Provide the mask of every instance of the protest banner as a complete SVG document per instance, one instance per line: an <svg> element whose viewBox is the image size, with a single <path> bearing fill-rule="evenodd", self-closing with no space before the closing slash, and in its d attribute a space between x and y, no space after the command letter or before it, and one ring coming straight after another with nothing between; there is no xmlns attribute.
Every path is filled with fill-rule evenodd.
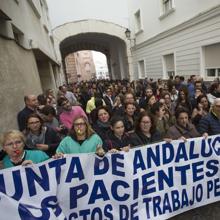
<svg viewBox="0 0 220 220"><path fill-rule="evenodd" d="M188 139L187 142L179 141L173 141L169 143L162 142L138 148L132 149L127 153L123 152L112 154L107 154L103 159L93 154L68 155L64 158L57 160L52 159L40 164L34 165L27 167L14 167L9 169L1 170L0 175L0 219L26 220L35 219L49 220L50 219L62 219L71 220L76 219L91 220L118 220L128 220L157 219L162 220L201 206L215 202L220 200L220 135L208 137L207 139L201 138Z"/></svg>

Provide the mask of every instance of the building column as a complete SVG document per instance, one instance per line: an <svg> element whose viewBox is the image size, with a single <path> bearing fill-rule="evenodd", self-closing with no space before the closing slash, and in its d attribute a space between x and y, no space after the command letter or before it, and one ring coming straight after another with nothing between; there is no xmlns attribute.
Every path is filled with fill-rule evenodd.
<svg viewBox="0 0 220 220"><path fill-rule="evenodd" d="M133 61L131 47L131 42L128 40L126 40L127 55L128 67L128 77L130 80L130 81L134 80L133 67Z"/></svg>

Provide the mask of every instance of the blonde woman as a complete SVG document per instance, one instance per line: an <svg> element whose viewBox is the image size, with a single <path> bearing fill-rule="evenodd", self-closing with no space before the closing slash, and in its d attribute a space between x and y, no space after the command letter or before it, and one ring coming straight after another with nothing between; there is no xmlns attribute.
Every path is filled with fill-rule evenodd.
<svg viewBox="0 0 220 220"><path fill-rule="evenodd" d="M6 132L2 135L1 142L2 147L6 154L6 155L3 159L3 168L7 168L20 165L27 165L33 163L40 163L50 158L44 152L35 150L26 150L24 149L25 145L25 138L23 134L19 131L15 130L11 130L7 132Z"/></svg>

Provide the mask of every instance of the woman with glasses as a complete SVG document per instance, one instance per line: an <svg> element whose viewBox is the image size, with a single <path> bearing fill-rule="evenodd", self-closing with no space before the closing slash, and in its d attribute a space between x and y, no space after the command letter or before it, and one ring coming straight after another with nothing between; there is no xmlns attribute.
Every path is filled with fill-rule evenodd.
<svg viewBox="0 0 220 220"><path fill-rule="evenodd" d="M48 155L41 151L33 150L26 150L24 149L25 145L25 138L23 134L19 131L15 130L11 130L7 132L6 132L2 135L1 142L2 147L6 154L6 155L3 159L3 168L7 168L20 165L27 165L33 163L39 163L49 159Z"/></svg>
<svg viewBox="0 0 220 220"><path fill-rule="evenodd" d="M88 120L84 115L80 115L75 117L72 124L72 128L70 130L69 135L62 140L58 147L56 151L57 153L54 157L57 158L62 157L63 154L70 154L74 153L75 154L82 153L86 153L97 152L97 151L102 145L102 141L100 137L93 131L89 123L88 124Z"/></svg>
<svg viewBox="0 0 220 220"><path fill-rule="evenodd" d="M55 154L57 146L58 146L60 142L60 138L54 129L45 126L41 118L38 114L32 114L27 117L26 124L25 137L26 135L26 145L28 149L34 149L41 150L48 154L50 157Z"/></svg>
<svg viewBox="0 0 220 220"><path fill-rule="evenodd" d="M149 114L146 112L142 112L137 120L137 121L134 133L130 134L131 138L131 145L134 146L138 146L145 145L161 141L162 140L160 132L156 129L156 125L155 125L153 116Z"/></svg>

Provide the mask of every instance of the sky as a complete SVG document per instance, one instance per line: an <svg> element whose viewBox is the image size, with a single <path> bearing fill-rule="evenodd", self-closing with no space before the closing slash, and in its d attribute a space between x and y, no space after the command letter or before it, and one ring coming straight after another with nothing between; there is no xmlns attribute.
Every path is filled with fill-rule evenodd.
<svg viewBox="0 0 220 220"><path fill-rule="evenodd" d="M51 23L53 28L68 22L87 19L97 19L109 21L118 24L122 26L128 26L128 17L127 0L47 0L49 11L49 15ZM102 66L107 68L107 64L105 55L99 52L93 51L93 55L94 61L96 68Z"/></svg>
<svg viewBox="0 0 220 220"><path fill-rule="evenodd" d="M128 26L128 11L127 0L46 0L49 8L49 14L53 29L54 28L67 22L88 19L96 19L105 20L111 22L116 23L122 26Z"/></svg>

